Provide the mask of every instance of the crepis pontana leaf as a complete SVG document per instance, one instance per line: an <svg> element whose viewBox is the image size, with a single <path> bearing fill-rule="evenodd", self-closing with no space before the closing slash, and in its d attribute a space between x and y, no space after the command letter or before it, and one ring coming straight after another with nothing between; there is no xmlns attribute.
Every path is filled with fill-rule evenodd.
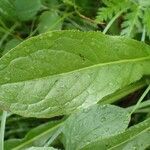
<svg viewBox="0 0 150 150"><path fill-rule="evenodd" d="M126 38L115 36L108 36L98 32L63 31L53 31L55 32L50 32L28 39L4 55L0 60L0 106L4 109L23 116L34 117L50 117L68 114L77 109L90 106L96 103L106 96L113 93L122 88L140 79L144 76L150 74L149 66L150 64L150 48L148 45Z"/></svg>

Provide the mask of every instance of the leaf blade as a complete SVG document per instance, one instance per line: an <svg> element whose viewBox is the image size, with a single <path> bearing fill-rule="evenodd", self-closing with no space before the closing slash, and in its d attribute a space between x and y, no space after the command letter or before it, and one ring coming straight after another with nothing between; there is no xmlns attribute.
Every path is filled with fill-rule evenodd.
<svg viewBox="0 0 150 150"><path fill-rule="evenodd" d="M63 132L65 139L65 146L66 150L73 150L80 149L84 147L97 139L101 139L101 140L105 139L114 135L116 135L122 132L127 128L130 118L128 112L123 109L116 106L110 105L95 105L93 106L79 111L73 114L65 121L64 126Z"/></svg>
<svg viewBox="0 0 150 150"><path fill-rule="evenodd" d="M5 149L8 150L11 148L13 150L17 150L30 147L31 146L44 146L45 143L62 124L64 122L58 121L52 121L54 122L49 122L41 125L35 128L30 130L23 139L12 139L5 141Z"/></svg>
<svg viewBox="0 0 150 150"><path fill-rule="evenodd" d="M86 145L88 146L82 149L86 150L90 150L91 146L93 149L93 147L97 150L100 148L98 147L103 147L103 149L108 149L110 150L119 148L119 146L123 146L123 144L125 144L129 142L135 138L148 131L150 127L149 128L150 119L146 119L146 120L136 125L131 127L124 132L115 136L113 136L109 138L104 140L100 140L92 143L88 145Z"/></svg>
<svg viewBox="0 0 150 150"><path fill-rule="evenodd" d="M75 110L81 107L86 107L95 104L104 97L140 79L145 75L149 75L150 73L148 68L150 61L149 47L148 45L124 38L107 36L96 32L87 32L87 33L76 31L56 31L52 32L46 33L28 40L19 45L1 58L0 61L0 105L13 112L24 116L41 117L51 117L70 113Z"/></svg>

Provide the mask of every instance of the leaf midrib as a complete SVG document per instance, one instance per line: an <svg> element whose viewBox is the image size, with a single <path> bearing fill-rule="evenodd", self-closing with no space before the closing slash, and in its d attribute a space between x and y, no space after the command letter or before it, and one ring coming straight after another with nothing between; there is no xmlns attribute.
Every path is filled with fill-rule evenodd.
<svg viewBox="0 0 150 150"><path fill-rule="evenodd" d="M147 57L143 57L132 59L126 59L114 61L107 62L105 63L101 63L86 67L78 69L71 71L61 73L57 74L48 75L43 77L39 77L31 79L24 80L15 82L10 82L2 84L0 84L0 85L13 84L23 82L34 81L39 79L43 79L51 76L52 77L56 76L54 77L62 76L73 73L82 71L98 67L101 67L109 65L113 65L126 63L135 62L145 61L150 59L150 56L145 56Z"/></svg>

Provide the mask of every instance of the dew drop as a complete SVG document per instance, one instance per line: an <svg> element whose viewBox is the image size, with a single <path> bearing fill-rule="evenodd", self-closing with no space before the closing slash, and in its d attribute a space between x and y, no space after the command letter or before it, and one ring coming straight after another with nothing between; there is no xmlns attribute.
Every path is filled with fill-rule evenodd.
<svg viewBox="0 0 150 150"><path fill-rule="evenodd" d="M102 116L104 117L101 118L102 122L106 121L106 117Z"/></svg>
<svg viewBox="0 0 150 150"><path fill-rule="evenodd" d="M112 84L110 81L109 86L113 86L113 82Z"/></svg>
<svg viewBox="0 0 150 150"><path fill-rule="evenodd" d="M87 109L86 107L84 110L83 108L83 113L86 113L86 115L89 111L88 107Z"/></svg>

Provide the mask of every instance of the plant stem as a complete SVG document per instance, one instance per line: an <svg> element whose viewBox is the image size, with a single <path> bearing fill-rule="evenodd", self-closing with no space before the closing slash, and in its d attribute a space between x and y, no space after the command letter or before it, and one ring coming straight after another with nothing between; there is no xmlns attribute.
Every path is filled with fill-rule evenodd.
<svg viewBox="0 0 150 150"><path fill-rule="evenodd" d="M97 21L90 18L86 16L85 16L82 14L76 9L75 10L75 11L79 17L80 17L94 24L105 24L102 22L97 22Z"/></svg>
<svg viewBox="0 0 150 150"><path fill-rule="evenodd" d="M61 127L59 128L58 129L52 136L46 143L44 146L45 147L51 146L50 145L59 135L62 131L62 127Z"/></svg>
<svg viewBox="0 0 150 150"><path fill-rule="evenodd" d="M140 104L138 107L138 109L141 109L146 107L146 108L150 106L150 100L147 100L141 103ZM125 109L127 109L130 113L132 111L135 106L134 104L133 106L131 106Z"/></svg>
<svg viewBox="0 0 150 150"><path fill-rule="evenodd" d="M75 11L77 15L83 19L88 21L89 22L90 22L94 24L105 24L102 22L97 22L97 21L90 18L82 14L78 11L77 6L75 2L75 0L73 2L73 6Z"/></svg>
<svg viewBox="0 0 150 150"><path fill-rule="evenodd" d="M7 118L11 116L13 114L11 113L7 113ZM0 116L0 122L2 120L2 116Z"/></svg>
<svg viewBox="0 0 150 150"><path fill-rule="evenodd" d="M110 20L110 21L105 28L103 32L105 35L106 33L114 22L125 10L124 9L120 11Z"/></svg>
<svg viewBox="0 0 150 150"><path fill-rule="evenodd" d="M6 121L7 113L6 111L3 111L1 123L0 137L0 150L4 150L4 137L5 129L5 125Z"/></svg>
<svg viewBox="0 0 150 150"><path fill-rule="evenodd" d="M143 42L145 41L146 31L144 26L141 39L142 43Z"/></svg>
<svg viewBox="0 0 150 150"><path fill-rule="evenodd" d="M150 105L150 101L149 100L142 103L141 103L144 98L149 91L150 89L150 84L148 87L140 98L136 105L126 108L130 111L131 111L130 115L136 111L138 107L139 108L142 108L147 106ZM145 37L146 33L145 26L143 29L141 40L143 43L145 41Z"/></svg>
<svg viewBox="0 0 150 150"><path fill-rule="evenodd" d="M135 111L136 110L137 110L140 104L150 90L150 85L149 85L140 98L137 103L133 108L130 114L131 116Z"/></svg>
<svg viewBox="0 0 150 150"><path fill-rule="evenodd" d="M0 47L1 47L3 43L7 38L15 29L19 24L17 23L15 24L14 24L6 34L1 38L0 43Z"/></svg>
<svg viewBox="0 0 150 150"><path fill-rule="evenodd" d="M145 108L137 110L136 109L136 113L149 113L150 112L150 108Z"/></svg>

